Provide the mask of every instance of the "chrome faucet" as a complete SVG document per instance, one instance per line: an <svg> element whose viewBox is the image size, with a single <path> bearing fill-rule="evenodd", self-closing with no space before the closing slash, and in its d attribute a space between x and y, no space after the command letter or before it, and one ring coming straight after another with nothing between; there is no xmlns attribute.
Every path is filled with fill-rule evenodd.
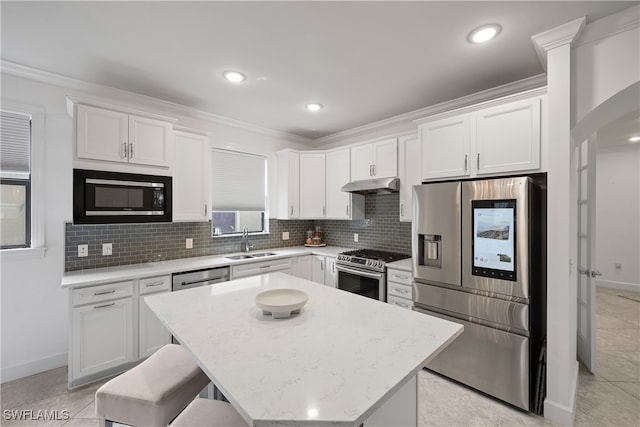
<svg viewBox="0 0 640 427"><path fill-rule="evenodd" d="M242 234L243 240L242 251L244 252L248 252L251 250L250 249L254 246L250 245L249 238L249 233L248 229L245 225L243 228Z"/></svg>

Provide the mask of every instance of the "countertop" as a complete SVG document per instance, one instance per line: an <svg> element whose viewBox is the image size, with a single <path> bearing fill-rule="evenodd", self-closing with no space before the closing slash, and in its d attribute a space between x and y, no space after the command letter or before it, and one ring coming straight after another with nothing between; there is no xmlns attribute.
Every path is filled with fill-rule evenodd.
<svg viewBox="0 0 640 427"><path fill-rule="evenodd" d="M248 423L255 426L306 425L359 426L404 384L411 380L430 359L462 332L461 325L281 273L271 273L182 291L148 296L144 300L161 321L182 344ZM286 319L275 319L262 313L255 303L257 293L274 288L290 288L303 290L309 298L301 313Z"/></svg>
<svg viewBox="0 0 640 427"><path fill-rule="evenodd" d="M387 268L391 268L410 272L412 271L412 258L406 258L408 259L404 259L386 264Z"/></svg>
<svg viewBox="0 0 640 427"><path fill-rule="evenodd" d="M61 284L62 288L70 288L122 281L145 277L150 277L164 275L179 272L243 264L273 259L284 258L312 254L335 257L340 253L351 249L336 246L314 247L298 246L294 247L257 250L248 253L272 252L277 255L261 258L233 260L226 257L244 253L240 252L217 255L178 259L165 261L135 264L123 266L67 272L63 275Z"/></svg>

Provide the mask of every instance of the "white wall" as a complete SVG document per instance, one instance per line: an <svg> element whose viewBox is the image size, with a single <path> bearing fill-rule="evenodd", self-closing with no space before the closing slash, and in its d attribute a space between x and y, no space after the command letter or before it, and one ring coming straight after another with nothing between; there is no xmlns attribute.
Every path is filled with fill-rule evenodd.
<svg viewBox="0 0 640 427"><path fill-rule="evenodd" d="M56 83L46 83L3 73L1 84L2 101L37 106L45 111L46 120L45 137L46 154L45 161L45 241L47 250L45 256L35 259L17 260L1 256L1 306L0 381L4 382L67 364L68 304L68 291L59 287L64 269L64 222L72 219L72 169L73 119L67 114L66 95L84 99L99 98L112 104L177 118L177 125L210 132L212 145L265 155L269 158L270 184L270 209L275 213L276 202L276 151L283 148L304 148L298 142L277 136L229 126L207 119L206 115L195 112L191 114L182 107L169 105L163 110L162 103L132 94L55 77L35 73L37 79L44 78L69 83L61 86Z"/></svg>
<svg viewBox="0 0 640 427"><path fill-rule="evenodd" d="M627 287L633 286L640 291L640 223L640 144L629 144L629 145L598 149L597 153L596 196L596 267L603 275L597 282L608 286ZM622 263L622 269L615 269L615 263Z"/></svg>

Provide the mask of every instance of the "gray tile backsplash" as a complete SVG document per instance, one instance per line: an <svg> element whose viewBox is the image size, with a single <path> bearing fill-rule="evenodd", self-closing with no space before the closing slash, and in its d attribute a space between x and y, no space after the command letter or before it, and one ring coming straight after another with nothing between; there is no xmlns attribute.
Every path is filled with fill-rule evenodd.
<svg viewBox="0 0 640 427"><path fill-rule="evenodd" d="M179 222L172 223L137 224L74 225L68 222L65 226L65 271L81 270L191 257L215 255L240 251L242 237L212 238L209 222ZM273 219L269 220L270 234L251 236L250 240L256 250L303 245L306 238L306 231L320 225L325 235L325 241L328 245L341 246L349 248L371 248L411 254L411 224L399 222L399 197L397 193L388 195L366 195L365 206L365 220L345 221L315 220L281 220ZM81 244L89 244L89 256L81 258L77 256L77 246ZM102 243L112 243L113 252L112 256L102 256ZM193 238L193 249L185 249L186 238ZM282 240L282 234L286 230L290 235L290 240ZM359 242L353 242L353 233L359 234Z"/></svg>

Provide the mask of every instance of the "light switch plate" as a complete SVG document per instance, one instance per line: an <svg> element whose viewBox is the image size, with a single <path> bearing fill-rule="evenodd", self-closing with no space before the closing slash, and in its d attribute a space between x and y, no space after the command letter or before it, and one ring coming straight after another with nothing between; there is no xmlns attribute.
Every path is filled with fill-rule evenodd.
<svg viewBox="0 0 640 427"><path fill-rule="evenodd" d="M88 255L88 244L84 244L82 245L78 245L78 257L87 257Z"/></svg>
<svg viewBox="0 0 640 427"><path fill-rule="evenodd" d="M192 249L193 247L193 238L187 238L186 241L186 249Z"/></svg>
<svg viewBox="0 0 640 427"><path fill-rule="evenodd" d="M282 232L282 240L289 240L290 236L289 238L289 232Z"/></svg>
<svg viewBox="0 0 640 427"><path fill-rule="evenodd" d="M103 243L102 248L102 255L104 256L108 256L112 255L112 243Z"/></svg>

